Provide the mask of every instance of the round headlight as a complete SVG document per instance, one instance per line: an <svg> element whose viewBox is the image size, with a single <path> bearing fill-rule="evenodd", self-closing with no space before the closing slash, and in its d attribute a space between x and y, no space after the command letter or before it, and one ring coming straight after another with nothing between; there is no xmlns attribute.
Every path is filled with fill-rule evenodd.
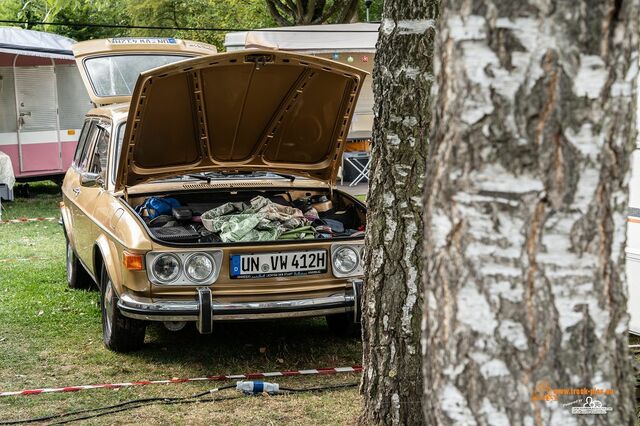
<svg viewBox="0 0 640 426"><path fill-rule="evenodd" d="M164 282L169 282L173 281L177 278L180 273L181 265L180 261L177 256L170 254L165 254L157 257L153 263L152 270L154 275L159 281Z"/></svg>
<svg viewBox="0 0 640 426"><path fill-rule="evenodd" d="M348 274L352 272L357 268L358 264L358 255L354 249L350 247L342 247L337 249L333 257L333 266L336 271L341 274Z"/></svg>
<svg viewBox="0 0 640 426"><path fill-rule="evenodd" d="M196 282L202 282L210 278L214 271L215 265L210 256L201 253L197 253L190 256L186 262L185 269L186 275L192 280Z"/></svg>

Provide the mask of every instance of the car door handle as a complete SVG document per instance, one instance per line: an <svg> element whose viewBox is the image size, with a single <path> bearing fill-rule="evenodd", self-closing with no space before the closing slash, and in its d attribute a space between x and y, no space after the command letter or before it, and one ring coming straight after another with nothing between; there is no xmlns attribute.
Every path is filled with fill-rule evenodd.
<svg viewBox="0 0 640 426"><path fill-rule="evenodd" d="M74 188L73 191L77 197L80 194L81 190L78 186L77 188Z"/></svg>

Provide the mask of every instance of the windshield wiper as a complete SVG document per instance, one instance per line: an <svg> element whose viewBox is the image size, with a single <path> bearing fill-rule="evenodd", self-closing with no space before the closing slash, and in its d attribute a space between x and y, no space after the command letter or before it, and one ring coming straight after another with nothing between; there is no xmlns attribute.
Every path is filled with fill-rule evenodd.
<svg viewBox="0 0 640 426"><path fill-rule="evenodd" d="M283 178L289 180L290 182L294 182L297 176L275 172L266 172L258 171L260 172L246 171L236 171L234 172L205 172L198 174L188 174L182 175L189 177L200 180L207 181L207 183L211 183L212 179L217 178L232 178L240 176L245 177L268 177L269 174Z"/></svg>
<svg viewBox="0 0 640 426"><path fill-rule="evenodd" d="M212 179L212 177L207 175L199 174L187 174L183 176L186 176L200 180L206 181L209 185L211 183Z"/></svg>
<svg viewBox="0 0 640 426"><path fill-rule="evenodd" d="M275 172L268 172L270 173L283 178L290 180L290 182L294 182L296 178L296 177L292 175L279 173Z"/></svg>
<svg viewBox="0 0 640 426"><path fill-rule="evenodd" d="M270 174L273 175L290 180L292 183L296 178L296 176L269 171L268 172L262 171L237 171L233 172L226 173L224 172L220 173L226 177L240 176L251 177L269 177Z"/></svg>

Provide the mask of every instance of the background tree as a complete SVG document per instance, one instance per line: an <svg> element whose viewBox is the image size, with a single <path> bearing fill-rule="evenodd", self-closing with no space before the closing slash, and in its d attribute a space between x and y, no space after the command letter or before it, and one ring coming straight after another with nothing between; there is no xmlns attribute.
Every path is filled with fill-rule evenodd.
<svg viewBox="0 0 640 426"><path fill-rule="evenodd" d="M275 21L279 26L302 25L308 25L328 23L348 23L358 17L358 0L334 0L330 2L326 0L265 0L270 14Z"/></svg>
<svg viewBox="0 0 640 426"><path fill-rule="evenodd" d="M256 28L273 26L274 22L269 15L264 1L260 0L144 0L140 1L127 1L127 9L133 25L145 25L191 27L244 28ZM135 29L130 31L130 34L143 36L158 35L167 37L172 36L187 39L202 41L215 44L221 52L225 50L223 45L225 32L177 30L157 30Z"/></svg>
<svg viewBox="0 0 640 426"><path fill-rule="evenodd" d="M519 1L450 0L444 9L438 32L437 73L438 94L426 189L425 303L425 413L427 424L582 424L596 421L590 416L574 416L563 404L586 396L558 395L558 402L531 401L545 394L545 388L611 388L616 394L596 397L613 410L597 419L598 424L634 424L632 373L628 360L624 252L630 154L635 142L636 85L638 65L638 0Z"/></svg>
<svg viewBox="0 0 640 426"><path fill-rule="evenodd" d="M374 73L375 117L368 203L366 245L366 279L363 306L363 353L365 370L361 389L364 396L364 408L360 424L419 424L422 420L420 405L422 390L420 332L422 301L422 276L423 194L430 119L430 89L432 81L432 60L435 25L439 6L439 0L385 1L376 55Z"/></svg>
<svg viewBox="0 0 640 426"><path fill-rule="evenodd" d="M0 0L0 19L71 23L112 24L123 25L189 27L250 28L266 27L275 25L268 12L264 0L78 0ZM30 29L53 32L70 37L78 41L90 39L126 36L145 36L178 37L216 44L219 50L223 51L224 32L173 30L137 29L94 27L27 25Z"/></svg>

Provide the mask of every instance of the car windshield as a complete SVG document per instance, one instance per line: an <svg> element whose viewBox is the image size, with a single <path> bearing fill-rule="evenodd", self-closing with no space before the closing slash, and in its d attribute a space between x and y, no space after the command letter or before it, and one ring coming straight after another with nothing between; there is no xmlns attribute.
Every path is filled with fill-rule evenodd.
<svg viewBox="0 0 640 426"><path fill-rule="evenodd" d="M119 55L88 58L84 61L84 66L91 82L94 91L97 96L105 97L116 96L129 96L131 95L137 79L142 72L165 65L190 58L190 56L182 55L173 55L165 54L161 55L153 54L128 54L124 55Z"/></svg>

